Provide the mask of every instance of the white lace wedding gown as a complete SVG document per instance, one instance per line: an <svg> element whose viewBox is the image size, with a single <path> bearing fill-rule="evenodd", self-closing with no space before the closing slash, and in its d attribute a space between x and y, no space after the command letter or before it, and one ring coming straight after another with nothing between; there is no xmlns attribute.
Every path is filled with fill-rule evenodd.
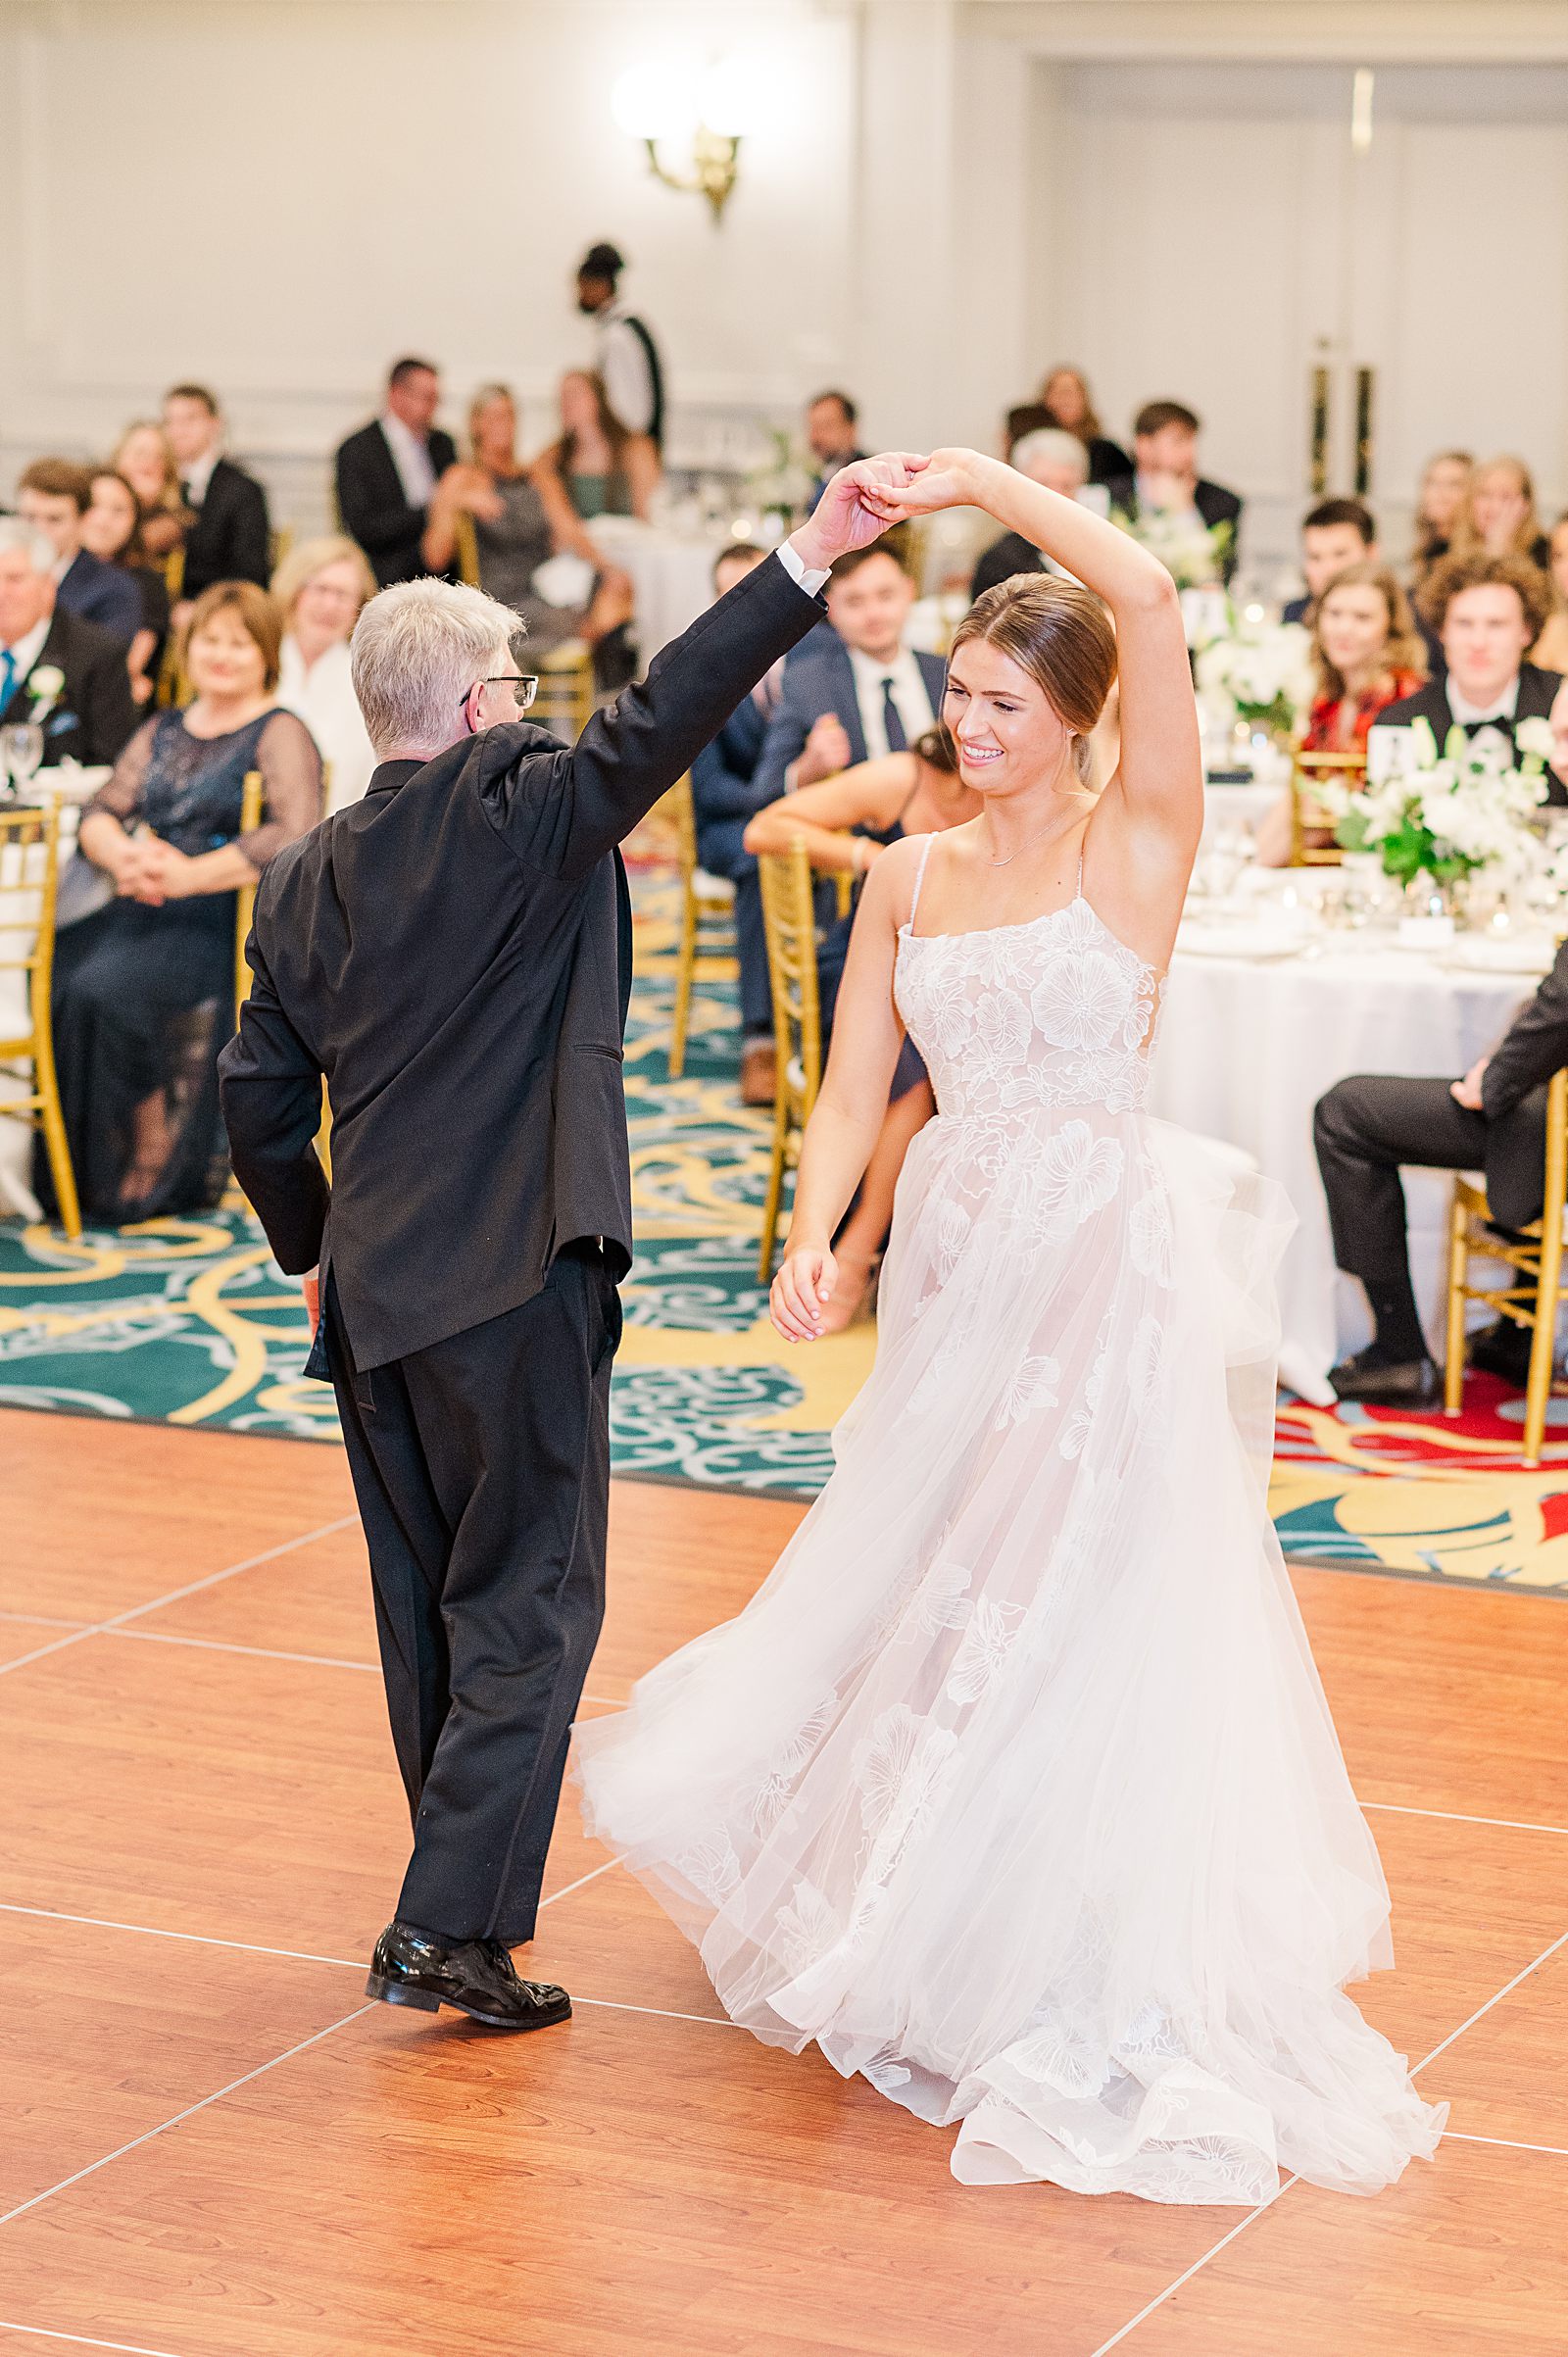
<svg viewBox="0 0 1568 2357"><path fill-rule="evenodd" d="M625 1712L575 1729L589 1821L692 1935L725 2011L766 2041L822 2053L932 2123L960 2123L952 2167L968 2184L1036 2180L1172 2202L1254 2204L1290 2170L1327 2186L1371 2192L1436 2146L1446 2113L1419 2100L1400 2056L1362 2020L1341 1986L1390 1961L1387 1886L1348 1776L1266 1510L1276 1328L1270 1277L1291 1221L1277 1188L1216 1169L1213 1152L1141 1112L1159 982L1083 899L1015 927L900 938L896 1001L932 1075L939 1110L908 1152L882 1276L876 1366L835 1436L838 1469L750 1606L641 1680Z"/></svg>

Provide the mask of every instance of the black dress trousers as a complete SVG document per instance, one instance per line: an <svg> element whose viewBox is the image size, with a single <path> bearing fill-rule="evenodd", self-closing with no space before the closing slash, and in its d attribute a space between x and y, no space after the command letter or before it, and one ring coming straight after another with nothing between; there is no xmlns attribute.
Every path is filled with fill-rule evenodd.
<svg viewBox="0 0 1568 2357"><path fill-rule="evenodd" d="M620 1329L619 1300L597 1242L585 1239L562 1251L539 1293L522 1305L391 1364L358 1372L330 1278L324 1307L327 1352L371 1565L381 1656L394 1742L414 1819L414 1849L397 1909L398 1918L446 1942L496 1937L512 1947L531 1939L571 1726L603 1618L608 1502L610 1375Z"/></svg>
<svg viewBox="0 0 1568 2357"><path fill-rule="evenodd" d="M1446 1079L1358 1075L1336 1084L1317 1104L1314 1116L1314 1147L1327 1199L1337 1266L1371 1288L1400 1282L1408 1272L1406 1205L1400 1175L1401 1166L1416 1165L1454 1170L1482 1169L1486 1158L1488 1126L1484 1115L1458 1105Z"/></svg>

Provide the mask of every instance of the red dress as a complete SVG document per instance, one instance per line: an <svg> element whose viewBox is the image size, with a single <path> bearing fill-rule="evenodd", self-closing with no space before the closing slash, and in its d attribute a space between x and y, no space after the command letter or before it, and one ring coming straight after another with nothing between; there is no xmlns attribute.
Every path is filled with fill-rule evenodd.
<svg viewBox="0 0 1568 2357"><path fill-rule="evenodd" d="M1338 733L1338 716L1344 699L1325 694L1314 700L1300 750L1307 752L1358 752L1364 759L1368 732L1390 706L1416 693L1424 681L1418 673L1397 668L1390 676L1392 683L1385 692L1381 685L1371 688L1356 701L1349 743L1345 742Z"/></svg>

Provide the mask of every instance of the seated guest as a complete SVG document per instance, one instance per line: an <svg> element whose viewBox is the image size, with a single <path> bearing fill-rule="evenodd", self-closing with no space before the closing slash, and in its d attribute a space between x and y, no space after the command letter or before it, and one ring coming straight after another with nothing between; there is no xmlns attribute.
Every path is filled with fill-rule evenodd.
<svg viewBox="0 0 1568 2357"><path fill-rule="evenodd" d="M134 702L141 706L152 700L170 628L171 609L164 568L150 558L145 545L140 502L128 479L111 466L94 469L90 479L91 501L81 522L82 545L106 564L119 567L134 583L140 604L140 622L126 656Z"/></svg>
<svg viewBox="0 0 1568 2357"><path fill-rule="evenodd" d="M690 771L699 864L734 884L742 1033L741 1100L748 1105L771 1105L774 1097L775 1068L769 969L756 858L744 846L745 829L759 808L754 781L769 713L778 692L777 674L769 672L728 717L715 738L695 757ZM746 543L720 552L712 571L715 598L721 598L764 558L764 551Z"/></svg>
<svg viewBox="0 0 1568 2357"><path fill-rule="evenodd" d="M79 854L108 876L117 898L60 933L54 974L54 1041L67 1132L84 1212L115 1222L212 1207L225 1181L215 1064L234 1026L236 897L286 844L308 831L321 816L320 760L308 728L275 698L282 619L270 596L248 583L217 583L194 605L182 656L195 698L183 712L164 712L142 725L79 821ZM251 833L240 833L244 778L259 769L266 789L262 823ZM34 1183L49 1184L41 1154Z"/></svg>
<svg viewBox="0 0 1568 2357"><path fill-rule="evenodd" d="M223 454L223 421L216 397L204 385L185 383L172 387L164 400L164 430L179 472L181 501L193 518L185 530L181 600L188 606L217 581L246 580L264 589L270 575L270 533L267 501L261 483Z"/></svg>
<svg viewBox="0 0 1568 2357"><path fill-rule="evenodd" d="M1075 434L1059 428L1041 428L1025 434L1011 449L1010 464L1018 470L1064 497L1075 498L1088 479L1089 457L1083 442ZM1019 533L1007 532L991 544L983 553L975 568L969 587L971 601L1002 581L1016 574L1039 571L1059 572L1063 569Z"/></svg>
<svg viewBox="0 0 1568 2357"><path fill-rule="evenodd" d="M459 516L471 516L478 568L478 586L516 613L527 627L529 654L543 656L575 639L593 651L597 685L610 693L625 684L636 668L626 630L632 614L632 583L623 571L607 565L556 477L545 477L544 489L516 455L517 415L511 390L500 384L483 387L469 408L468 424L472 462L453 465L440 479L430 504L422 545L425 567L443 573L456 562ZM554 558L565 553L588 567L576 602L553 603L535 589L535 575Z"/></svg>
<svg viewBox="0 0 1568 2357"><path fill-rule="evenodd" d="M1568 948L1566 944L1535 996L1521 1010L1498 1046L1459 1080L1358 1076L1336 1084L1315 1106L1314 1139L1340 1268L1361 1280L1372 1312L1375 1338L1367 1348L1334 1367L1329 1378L1340 1398L1412 1406L1435 1405L1442 1388L1417 1313L1409 1270L1401 1165L1484 1171L1489 1206L1500 1227L1517 1231L1539 1217L1543 1206L1546 1082L1568 1059ZM1469 1360L1515 1383L1525 1380L1531 1342L1529 1331L1502 1320L1469 1346Z"/></svg>
<svg viewBox="0 0 1568 2357"><path fill-rule="evenodd" d="M180 497L179 473L161 423L140 419L125 429L109 462L130 483L140 505L142 543L150 560L162 564L183 544L184 534L193 518Z"/></svg>
<svg viewBox="0 0 1568 2357"><path fill-rule="evenodd" d="M134 581L123 571L93 554L83 544L81 523L92 499L90 471L66 459L48 458L34 462L24 471L19 483L18 509L23 517L49 539L55 551L56 607L105 630L128 649L142 624L142 602Z"/></svg>
<svg viewBox="0 0 1568 2357"><path fill-rule="evenodd" d="M867 455L858 445L858 407L843 391L829 390L815 396L808 405L806 416L808 443L818 466L807 502L808 513L813 513L830 478L836 471Z"/></svg>
<svg viewBox="0 0 1568 2357"><path fill-rule="evenodd" d="M1516 555L1544 572L1549 565L1549 544L1537 514L1533 481L1528 467L1516 457L1502 456L1477 467L1471 479L1467 502L1461 511L1453 538L1453 554Z"/></svg>
<svg viewBox="0 0 1568 2357"><path fill-rule="evenodd" d="M1362 565L1379 557L1374 517L1360 499L1335 499L1321 501L1304 516L1301 528L1302 569L1305 581L1305 594L1285 604L1280 619L1289 624L1309 624L1313 609L1329 582L1349 566Z"/></svg>
<svg viewBox="0 0 1568 2357"><path fill-rule="evenodd" d="M634 516L646 520L662 478L658 451L650 436L631 433L611 408L602 376L574 369L563 376L560 389L561 435L535 458L531 472L543 496L562 495L579 517L586 520L602 515Z"/></svg>
<svg viewBox="0 0 1568 2357"><path fill-rule="evenodd" d="M1446 674L1387 708L1371 727L1367 742L1372 776L1397 763L1398 750L1383 743L1384 731L1404 730L1419 717L1429 722L1441 753L1450 728L1457 722L1472 740L1490 732L1515 753L1514 725L1523 718L1549 717L1562 675L1534 666L1524 659L1544 627L1550 605L1545 575L1518 555L1450 555L1429 577L1418 601L1425 620L1441 645ZM1548 799L1555 806L1568 805L1568 782L1547 768Z"/></svg>
<svg viewBox="0 0 1568 2357"><path fill-rule="evenodd" d="M1376 560L1347 566L1319 594L1311 632L1317 688L1300 747L1307 752L1365 755L1368 731L1390 706L1417 694L1425 677L1422 642L1406 600L1392 569ZM1257 857L1262 865L1281 866L1289 862L1292 850L1293 796L1288 788L1257 831ZM1304 840L1309 848L1322 848L1333 841L1332 829L1307 827Z"/></svg>
<svg viewBox="0 0 1568 2357"><path fill-rule="evenodd" d="M1429 462L1423 475L1416 516L1416 536L1411 565L1412 587L1419 590L1433 567L1448 555L1467 505L1474 466L1472 454L1458 449L1440 453Z"/></svg>
<svg viewBox="0 0 1568 2357"><path fill-rule="evenodd" d="M70 759L89 766L115 761L137 724L123 642L56 606L53 543L24 519L0 516L0 725L35 721L43 730L45 766Z"/></svg>
<svg viewBox="0 0 1568 2357"><path fill-rule="evenodd" d="M361 610L376 592L374 578L360 547L344 535L329 535L295 545L275 572L270 590L283 624L275 701L303 719L324 761L327 813L363 799L376 761L351 682L349 643Z"/></svg>
<svg viewBox="0 0 1568 2357"><path fill-rule="evenodd" d="M1230 526L1220 570L1227 583L1235 571L1243 502L1234 492L1198 476L1197 460L1200 421L1193 411L1179 402L1162 400L1146 404L1135 419L1136 470L1111 478L1106 486L1112 507L1124 513L1135 525L1144 510L1158 510L1177 516L1193 515L1210 531Z"/></svg>
<svg viewBox="0 0 1568 2357"><path fill-rule="evenodd" d="M336 451L334 466L337 503L342 525L367 554L380 587L414 578L428 570L421 547L437 480L456 463L457 451L451 437L433 423L442 393L435 366L413 357L398 360L389 373L382 416L349 436Z"/></svg>
<svg viewBox="0 0 1568 2357"><path fill-rule="evenodd" d="M1559 516L1549 535L1549 575L1554 601L1553 608L1540 636L1531 652L1531 663L1544 669L1568 673L1568 513Z"/></svg>
<svg viewBox="0 0 1568 2357"><path fill-rule="evenodd" d="M1085 377L1075 367L1057 366L1048 372L1036 401L1013 410L1007 417L1007 437L1009 449L1024 437L1042 429L1061 430L1073 435L1085 446L1088 469L1086 480L1102 486L1132 471L1132 462L1121 446L1103 434Z"/></svg>
<svg viewBox="0 0 1568 2357"><path fill-rule="evenodd" d="M769 720L756 778L758 808L862 761L905 749L933 726L940 709L946 667L942 657L906 649L902 638L914 598L914 585L885 538L841 558L832 569L825 593L829 627L818 627L785 662L777 706Z"/></svg>
<svg viewBox="0 0 1568 2357"><path fill-rule="evenodd" d="M941 832L976 816L984 798L960 781L953 737L941 722L908 746L785 797L758 813L745 831L746 849L754 855L786 851L796 839L804 842L812 866L825 873L848 872L862 878L883 851L906 835ZM935 1108L924 1061L906 1039L893 1076L888 1112L854 1204L833 1242L838 1272L833 1293L823 1307L823 1331L839 1331L852 1322L864 1301L892 1219L894 1193L908 1146ZM819 950L818 976L824 1044L831 1030L853 918L845 917L829 931Z"/></svg>

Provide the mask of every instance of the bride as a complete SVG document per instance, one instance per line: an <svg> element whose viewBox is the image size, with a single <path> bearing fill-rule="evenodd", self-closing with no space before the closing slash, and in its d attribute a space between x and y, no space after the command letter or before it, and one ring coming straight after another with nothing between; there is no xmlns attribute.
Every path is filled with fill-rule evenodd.
<svg viewBox="0 0 1568 2357"><path fill-rule="evenodd" d="M986 593L955 635L944 712L982 812L947 834L899 843L869 872L771 1310L784 1336L809 1343L834 1286L831 1240L866 1163L906 1026L929 1065L939 1110L907 1154L882 1275L876 1366L836 1435L837 1470L751 1605L645 1677L624 1712L575 1730L590 1827L647 1880L694 1940L726 2012L765 2041L821 2052L933 2124L958 2124L952 2170L966 2184L1037 2181L1173 2202L1255 2204L1287 2170L1342 2190L1374 2191L1438 2143L1445 2112L1419 2100L1400 2058L1342 1991L1391 1959L1386 1883L1351 1789L1266 1510L1276 1336L1270 1275L1290 1223L1277 1191L1142 1112L1150 1046L1203 812L1198 733L1178 601L1164 570L1128 536L996 461L949 449L883 503L886 521L974 504L1077 577L1020 576ZM1098 799L1088 788L1087 741L1120 669L1121 766Z"/></svg>

